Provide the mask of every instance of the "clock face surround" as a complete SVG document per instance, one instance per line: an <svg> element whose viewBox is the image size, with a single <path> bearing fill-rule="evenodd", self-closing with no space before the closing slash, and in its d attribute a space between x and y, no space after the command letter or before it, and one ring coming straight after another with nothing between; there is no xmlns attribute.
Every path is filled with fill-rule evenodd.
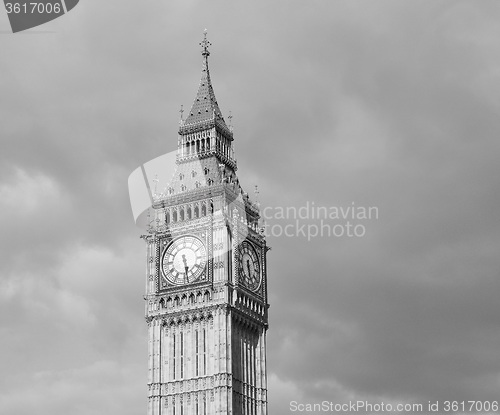
<svg viewBox="0 0 500 415"><path fill-rule="evenodd" d="M260 269L258 256L255 250L249 242L245 241L240 245L239 258L239 269L240 281L242 281L243 285L249 289L255 291L259 288L260 282Z"/></svg>
<svg viewBox="0 0 500 415"><path fill-rule="evenodd" d="M207 255L205 246L201 240L194 236L182 236L172 241L165 250L161 259L161 263L162 277L167 280L170 284L178 286L197 282L205 268L207 260Z"/></svg>

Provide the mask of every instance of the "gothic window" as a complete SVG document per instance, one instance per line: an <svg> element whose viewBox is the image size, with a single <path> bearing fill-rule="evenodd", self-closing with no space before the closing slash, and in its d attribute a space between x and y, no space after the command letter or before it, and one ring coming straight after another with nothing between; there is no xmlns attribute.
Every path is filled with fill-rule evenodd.
<svg viewBox="0 0 500 415"><path fill-rule="evenodd" d="M199 376L199 356L200 352L199 347L199 333L197 329L195 332L195 350L196 354L195 363L195 376Z"/></svg>
<svg viewBox="0 0 500 415"><path fill-rule="evenodd" d="M194 213L194 217L197 218L199 217L199 211L198 206L195 206Z"/></svg>
<svg viewBox="0 0 500 415"><path fill-rule="evenodd" d="M192 218L191 209L189 206L187 209L187 218L188 220Z"/></svg>
<svg viewBox="0 0 500 415"><path fill-rule="evenodd" d="M172 377L175 381L176 377L176 362L177 364L176 357L176 336L174 332L172 339L173 347L173 377ZM174 405L174 414L175 412L175 403Z"/></svg>
<svg viewBox="0 0 500 415"><path fill-rule="evenodd" d="M184 174L180 173L179 175L179 179L181 182L184 178Z"/></svg>
<svg viewBox="0 0 500 415"><path fill-rule="evenodd" d="M185 191L186 190L186 186L184 185L181 186L181 191Z"/></svg>
<svg viewBox="0 0 500 415"><path fill-rule="evenodd" d="M180 211L180 221L184 221L184 211L182 208Z"/></svg>
<svg viewBox="0 0 500 415"><path fill-rule="evenodd" d="M213 180L212 179L208 179L208 186L212 186L213 182Z"/></svg>
<svg viewBox="0 0 500 415"><path fill-rule="evenodd" d="M173 214L173 222L177 222L178 218L178 216L177 211L174 211Z"/></svg>
<svg viewBox="0 0 500 415"><path fill-rule="evenodd" d="M194 178L196 175L197 174L196 171L193 170L191 173L191 176Z"/></svg>
<svg viewBox="0 0 500 415"><path fill-rule="evenodd" d="M171 187L169 187L168 191L169 195L172 195L174 193L174 189Z"/></svg>
<svg viewBox="0 0 500 415"><path fill-rule="evenodd" d="M204 174L207 175L209 174L209 170L206 166L204 169Z"/></svg>
<svg viewBox="0 0 500 415"><path fill-rule="evenodd" d="M206 216L206 206L204 203L202 206L202 211L201 215L204 216Z"/></svg>
<svg viewBox="0 0 500 415"><path fill-rule="evenodd" d="M182 379L184 376L184 337L182 331L180 334L180 352L179 350L180 358L180 378Z"/></svg>
<svg viewBox="0 0 500 415"><path fill-rule="evenodd" d="M197 181L195 184L195 187L198 188L201 186L201 183Z"/></svg>
<svg viewBox="0 0 500 415"><path fill-rule="evenodd" d="M203 332L203 364L202 369L203 375L206 375L206 355L207 351L206 336L206 330L204 327Z"/></svg>
<svg viewBox="0 0 500 415"><path fill-rule="evenodd" d="M169 212L165 212L165 223L167 223L167 225L170 221L170 216Z"/></svg>

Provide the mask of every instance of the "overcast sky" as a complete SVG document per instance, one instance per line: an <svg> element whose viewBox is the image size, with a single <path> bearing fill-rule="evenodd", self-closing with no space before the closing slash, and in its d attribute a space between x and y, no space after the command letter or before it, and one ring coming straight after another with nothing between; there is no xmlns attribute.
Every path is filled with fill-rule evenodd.
<svg viewBox="0 0 500 415"><path fill-rule="evenodd" d="M128 175L139 165L176 148L180 104L189 109L195 96L201 73L200 42L206 27L211 43L210 70L216 96L225 118L232 110L239 179L246 191L259 184L261 206L298 208L308 203L328 207L377 206L379 219L358 221L366 227L365 237L268 237L270 328L268 332L268 379L270 415L290 414L289 402L317 403L326 400L338 403L360 398L374 403L498 399L500 387L500 162L500 3L496 1L318 1L184 1L83 0L69 14L30 31L11 35L6 13L0 13L0 374L0 414L134 415L146 412L147 338L144 310L145 248L132 219L127 186ZM293 219L268 219L268 225L297 225ZM320 225L318 220L302 220L301 224ZM345 223L327 218L328 225Z"/></svg>

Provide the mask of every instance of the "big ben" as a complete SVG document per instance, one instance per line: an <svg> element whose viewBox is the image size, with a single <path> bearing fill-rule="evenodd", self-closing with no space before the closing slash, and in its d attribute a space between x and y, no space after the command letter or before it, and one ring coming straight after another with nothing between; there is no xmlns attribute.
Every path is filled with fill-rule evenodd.
<svg viewBox="0 0 500 415"><path fill-rule="evenodd" d="M208 64L210 43L205 32L201 45L202 57L202 72L199 87L191 109L179 127L175 172L164 191L153 199L148 234L143 237L147 243L146 316L148 327L148 415L262 415L267 414L266 335L268 327L268 306L266 253L269 249L260 225L259 205L244 192L236 174L237 165L233 149L233 131L226 123L217 103L211 81Z"/></svg>

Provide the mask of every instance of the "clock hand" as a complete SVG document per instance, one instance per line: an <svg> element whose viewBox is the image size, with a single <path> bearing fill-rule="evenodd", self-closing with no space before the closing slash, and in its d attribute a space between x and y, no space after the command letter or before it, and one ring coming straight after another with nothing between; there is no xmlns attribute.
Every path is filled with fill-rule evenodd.
<svg viewBox="0 0 500 415"><path fill-rule="evenodd" d="M189 268L189 267L187 263L187 258L186 260L185 254L182 254L183 264L184 262L185 276L185 283L187 280L187 276Z"/></svg>
<svg viewBox="0 0 500 415"><path fill-rule="evenodd" d="M251 271L250 260L247 259L247 267L248 277L251 278Z"/></svg>

